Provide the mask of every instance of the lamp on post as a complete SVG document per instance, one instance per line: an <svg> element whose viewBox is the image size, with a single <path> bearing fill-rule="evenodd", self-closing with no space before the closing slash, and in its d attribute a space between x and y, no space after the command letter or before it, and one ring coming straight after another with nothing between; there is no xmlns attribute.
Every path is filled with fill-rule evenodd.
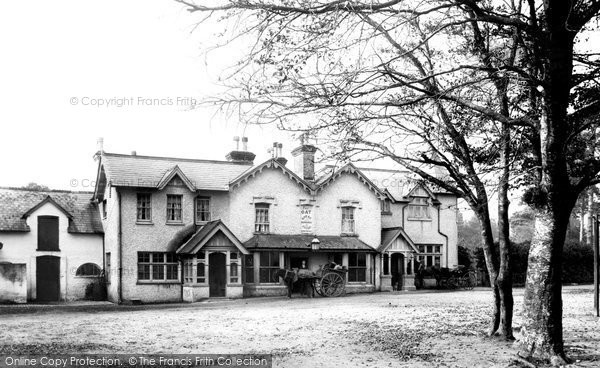
<svg viewBox="0 0 600 368"><path fill-rule="evenodd" d="M313 251L319 251L320 249L320 240L315 236L312 240L310 244L312 252Z"/></svg>

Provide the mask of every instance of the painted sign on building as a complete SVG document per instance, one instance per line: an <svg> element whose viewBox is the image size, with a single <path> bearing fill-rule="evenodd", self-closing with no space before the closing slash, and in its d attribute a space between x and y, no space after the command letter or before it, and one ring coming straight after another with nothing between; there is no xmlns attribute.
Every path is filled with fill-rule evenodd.
<svg viewBox="0 0 600 368"><path fill-rule="evenodd" d="M313 234L313 219L312 206L308 205L303 205L301 208L301 233L304 234Z"/></svg>

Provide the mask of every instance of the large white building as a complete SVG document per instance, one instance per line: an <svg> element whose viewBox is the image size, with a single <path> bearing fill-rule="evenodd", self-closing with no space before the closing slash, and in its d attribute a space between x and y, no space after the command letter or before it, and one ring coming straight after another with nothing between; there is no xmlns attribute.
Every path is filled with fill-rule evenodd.
<svg viewBox="0 0 600 368"><path fill-rule="evenodd" d="M391 289L394 284L403 289L414 289L414 275L419 259L427 266L453 267L457 265L456 197L450 194L433 190L421 182L412 180L407 172L356 168L352 163L339 167L326 167L315 173L314 146L303 144L292 152L293 162L288 165L286 159L275 154L273 158L257 165L253 163L255 155L243 149L230 152L226 161L201 160L116 154L99 151L97 155L99 166L93 200L99 204L103 227L109 300L116 302L129 301L153 302L166 301L192 301L209 297L233 297L286 294L285 287L273 274L277 269L298 267L304 262L312 271L329 262L341 264L348 270L346 291L351 292L366 292ZM318 249L310 246L315 238L319 240Z"/></svg>

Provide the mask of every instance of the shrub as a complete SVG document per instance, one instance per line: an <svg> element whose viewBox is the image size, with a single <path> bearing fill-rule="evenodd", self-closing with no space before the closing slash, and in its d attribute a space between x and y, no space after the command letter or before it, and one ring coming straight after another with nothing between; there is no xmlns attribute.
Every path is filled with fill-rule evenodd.
<svg viewBox="0 0 600 368"><path fill-rule="evenodd" d="M589 283L593 282L593 248L577 241L570 241L565 244L563 251L563 269L562 280L564 284L573 283ZM527 270L528 254L530 246L529 241L519 243L513 243L511 249L511 264L513 276L513 282L515 286L524 286ZM481 270L487 275L487 271L483 251L480 247L475 252L476 267ZM497 243L495 247L494 263L498 266L498 259L497 255L498 247Z"/></svg>

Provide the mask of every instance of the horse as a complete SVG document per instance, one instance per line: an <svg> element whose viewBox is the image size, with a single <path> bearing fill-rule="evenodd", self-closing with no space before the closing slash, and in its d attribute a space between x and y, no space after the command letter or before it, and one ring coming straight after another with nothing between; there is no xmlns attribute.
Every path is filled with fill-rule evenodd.
<svg viewBox="0 0 600 368"><path fill-rule="evenodd" d="M293 285L298 279L297 273L291 270L282 269L278 269L273 275L273 279L277 282L280 277L284 282L286 286L288 291L287 294L288 298L291 298Z"/></svg>
<svg viewBox="0 0 600 368"><path fill-rule="evenodd" d="M278 281L280 277L284 282L287 288L287 294L288 298L291 298L294 283L298 282L302 282L302 291L307 294L311 297L314 296L314 291L313 278L307 277L299 277L299 272L293 270L279 269L273 274L274 281Z"/></svg>

